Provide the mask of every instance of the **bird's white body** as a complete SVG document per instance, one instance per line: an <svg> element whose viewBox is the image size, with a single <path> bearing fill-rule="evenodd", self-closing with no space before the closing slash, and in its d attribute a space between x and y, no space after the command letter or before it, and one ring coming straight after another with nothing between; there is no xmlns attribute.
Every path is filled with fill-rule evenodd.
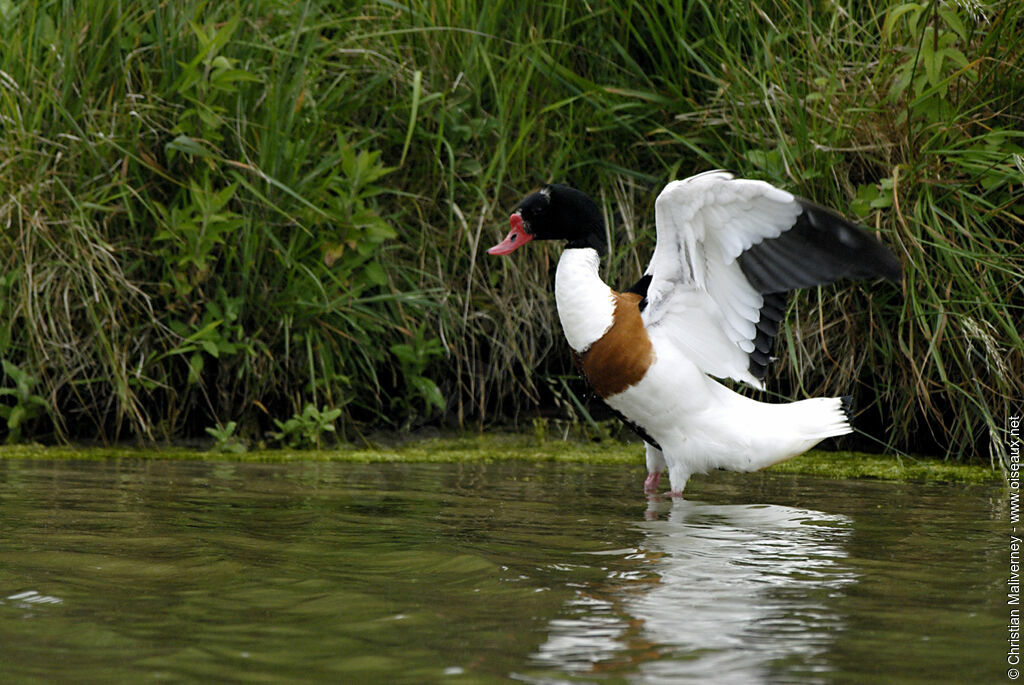
<svg viewBox="0 0 1024 685"><path fill-rule="evenodd" d="M826 437L843 435L852 431L839 398L819 398L784 404L766 404L736 393L705 373L677 344L664 326L647 328L654 351L654 361L640 381L617 394L604 398L608 405L645 430L662 448L647 446L648 471L659 474L667 468L673 493L682 491L691 475L719 468L738 471L758 470L805 452ZM585 351L613 326L612 289L601 281L598 271L599 257L594 249L565 249L556 270L556 304L566 339L577 354Z"/></svg>

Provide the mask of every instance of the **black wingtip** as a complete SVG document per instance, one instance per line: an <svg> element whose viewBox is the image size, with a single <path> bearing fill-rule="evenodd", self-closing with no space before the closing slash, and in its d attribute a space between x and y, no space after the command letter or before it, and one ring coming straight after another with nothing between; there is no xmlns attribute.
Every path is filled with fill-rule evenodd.
<svg viewBox="0 0 1024 685"><path fill-rule="evenodd" d="M844 218L834 211L802 198L797 198L801 211L791 227L775 238L765 240L753 245L740 255L738 260L750 284L762 294L787 291L831 283L843 279L863 279L884 278L893 282L902 281L902 263L889 249L868 230Z"/></svg>
<svg viewBox="0 0 1024 685"><path fill-rule="evenodd" d="M901 284L903 277L903 269L902 264L899 260L893 253L886 249L885 253L889 259L884 260L884 263L880 267L880 272L883 278L892 283L897 284Z"/></svg>
<svg viewBox="0 0 1024 685"><path fill-rule="evenodd" d="M830 257L842 264L836 271L839 278L864 279L880 277L893 282L901 282L903 269L900 261L892 251L866 228L846 219L835 211L799 197L798 202L803 210L796 227L805 230L809 227L819 239L825 239L816 246L831 253ZM814 239L805 233L801 237L813 243ZM825 247L831 242L831 247Z"/></svg>

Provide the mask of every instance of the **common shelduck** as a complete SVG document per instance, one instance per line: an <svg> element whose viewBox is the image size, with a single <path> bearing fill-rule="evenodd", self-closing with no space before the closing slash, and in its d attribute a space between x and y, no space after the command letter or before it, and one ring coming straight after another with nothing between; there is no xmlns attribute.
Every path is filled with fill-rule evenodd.
<svg viewBox="0 0 1024 685"><path fill-rule="evenodd" d="M898 282L902 270L899 260L870 233L822 207L762 181L741 179L723 171L712 171L667 184L654 203L657 241L649 267L637 283L621 293L611 289L598 275L599 262L606 249L606 231L600 210L585 193L565 185L549 184L521 201L510 217L511 229L504 241L488 250L491 255L506 255L536 238L568 241L555 270L555 300L562 328L579 367L596 394L633 426L646 442L647 492L657 492L660 476L667 466L672 495L680 495L691 475L717 468L739 471L755 471L805 452L824 438L850 433L849 397L808 399L785 404L769 404L745 397L715 379L730 379L761 389L789 291L843 279L883 278Z"/></svg>

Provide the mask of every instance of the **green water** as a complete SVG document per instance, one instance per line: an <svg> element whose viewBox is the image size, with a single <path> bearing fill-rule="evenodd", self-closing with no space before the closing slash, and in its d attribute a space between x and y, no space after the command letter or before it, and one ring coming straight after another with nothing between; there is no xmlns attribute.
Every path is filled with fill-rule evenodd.
<svg viewBox="0 0 1024 685"><path fill-rule="evenodd" d="M1002 487L926 485L826 480L782 474L716 474L691 481L685 501L649 501L641 495L642 468L561 464L263 464L120 459L105 461L0 461L0 680L6 683L289 682L646 682L655 683L1006 682L1009 531Z"/></svg>

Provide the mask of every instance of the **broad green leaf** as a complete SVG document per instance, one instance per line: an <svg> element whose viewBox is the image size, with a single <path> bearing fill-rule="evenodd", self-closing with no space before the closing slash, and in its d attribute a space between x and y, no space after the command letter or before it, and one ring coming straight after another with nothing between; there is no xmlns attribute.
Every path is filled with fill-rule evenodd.
<svg viewBox="0 0 1024 685"><path fill-rule="evenodd" d="M890 10L887 15L883 27L883 36L888 39L892 39L893 28L900 18L912 12L917 14L924 10L924 6L917 3L906 3Z"/></svg>
<svg viewBox="0 0 1024 685"><path fill-rule="evenodd" d="M387 275L384 269L379 262L374 261L366 264L364 268L364 275L367 281L374 285L381 286L386 285L387 281Z"/></svg>
<svg viewBox="0 0 1024 685"><path fill-rule="evenodd" d="M217 156L201 143L190 137L185 135L179 135L173 140L165 145L165 149L172 150L199 157L208 158L213 158Z"/></svg>

